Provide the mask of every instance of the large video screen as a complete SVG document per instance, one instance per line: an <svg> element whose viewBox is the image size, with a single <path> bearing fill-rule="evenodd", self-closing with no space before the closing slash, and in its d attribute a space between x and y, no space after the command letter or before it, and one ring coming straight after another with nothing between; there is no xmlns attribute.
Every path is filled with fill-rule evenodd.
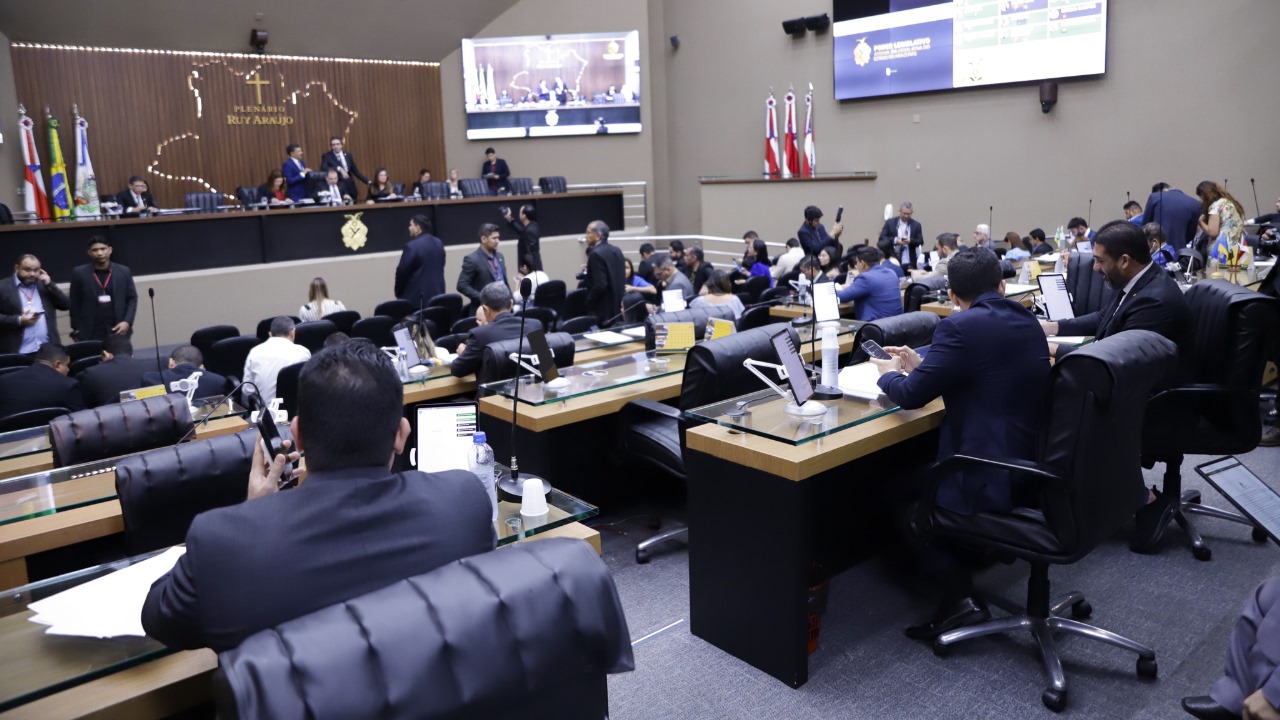
<svg viewBox="0 0 1280 720"><path fill-rule="evenodd" d="M640 108L640 47L638 31L622 32L462 40L462 52L468 139L501 139L573 135L637 133L641 131Z"/></svg>
<svg viewBox="0 0 1280 720"><path fill-rule="evenodd" d="M1105 72L1107 0L838 0L834 0L834 89L838 100L1099 74Z"/></svg>

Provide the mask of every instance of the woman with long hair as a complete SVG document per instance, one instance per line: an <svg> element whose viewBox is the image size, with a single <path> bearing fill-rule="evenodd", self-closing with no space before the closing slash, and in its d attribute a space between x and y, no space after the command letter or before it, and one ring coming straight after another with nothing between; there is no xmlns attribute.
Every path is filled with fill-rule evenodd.
<svg viewBox="0 0 1280 720"><path fill-rule="evenodd" d="M375 171L375 177L368 187L367 203L372 204L379 200L387 200L396 199L399 197L394 191L393 187L389 181L389 174L385 167L378 167Z"/></svg>
<svg viewBox="0 0 1280 720"><path fill-rule="evenodd" d="M1197 185L1196 194L1202 201L1200 216L1198 223L1199 229L1207 236L1209 247L1221 234L1226 233L1231 244L1236 245L1242 241L1244 229L1243 225L1244 207L1227 190L1214 181L1206 180Z"/></svg>
<svg viewBox="0 0 1280 720"><path fill-rule="evenodd" d="M258 188L260 196L270 204L291 204L292 200L288 197L288 192L283 175L277 169L270 172L265 183Z"/></svg>
<svg viewBox="0 0 1280 720"><path fill-rule="evenodd" d="M732 283L728 274L721 270L715 270L704 284L700 295L692 300L689 306L693 308L703 308L712 306L727 305L732 309L735 320L741 316L745 309L740 299L732 292Z"/></svg>
<svg viewBox="0 0 1280 720"><path fill-rule="evenodd" d="M309 322L319 320L328 315L337 312L347 310L341 302L330 298L326 281L321 277L317 277L311 282L308 295L309 301L300 308L298 316L305 322Z"/></svg>

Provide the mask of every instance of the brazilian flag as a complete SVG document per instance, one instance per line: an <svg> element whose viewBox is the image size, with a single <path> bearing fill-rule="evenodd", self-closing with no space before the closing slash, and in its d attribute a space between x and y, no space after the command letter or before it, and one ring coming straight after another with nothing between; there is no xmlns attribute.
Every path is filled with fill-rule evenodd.
<svg viewBox="0 0 1280 720"><path fill-rule="evenodd" d="M60 148L59 135L59 122L56 117L49 115L47 120L50 146L50 190L49 197L53 216L56 221L69 217L71 211L70 196L64 159Z"/></svg>

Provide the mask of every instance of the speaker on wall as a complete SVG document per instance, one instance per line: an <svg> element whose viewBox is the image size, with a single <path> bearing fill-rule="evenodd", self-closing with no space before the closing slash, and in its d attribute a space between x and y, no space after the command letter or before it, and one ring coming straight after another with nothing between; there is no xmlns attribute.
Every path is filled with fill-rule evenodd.
<svg viewBox="0 0 1280 720"><path fill-rule="evenodd" d="M824 14L807 17L804 20L805 25L808 30L817 33L825 31L830 28L831 22L829 14L823 13Z"/></svg>
<svg viewBox="0 0 1280 720"><path fill-rule="evenodd" d="M1058 82L1051 80L1047 80L1040 83L1039 88L1039 98L1042 112L1048 114L1057 102L1058 98Z"/></svg>
<svg viewBox="0 0 1280 720"><path fill-rule="evenodd" d="M784 32L797 38L803 37L807 31L804 17L794 19L781 21Z"/></svg>
<svg viewBox="0 0 1280 720"><path fill-rule="evenodd" d="M250 44L260 54L264 54L268 39L268 30L251 29Z"/></svg>
<svg viewBox="0 0 1280 720"><path fill-rule="evenodd" d="M673 50L678 50L680 45L680 41L678 35L672 35L670 39L671 46Z"/></svg>

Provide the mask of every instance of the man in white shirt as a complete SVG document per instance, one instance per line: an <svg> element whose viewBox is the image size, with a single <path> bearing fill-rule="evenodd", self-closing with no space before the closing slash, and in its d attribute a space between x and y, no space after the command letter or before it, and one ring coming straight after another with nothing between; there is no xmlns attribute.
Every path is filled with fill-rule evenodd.
<svg viewBox="0 0 1280 720"><path fill-rule="evenodd" d="M789 238L786 243L787 251L779 256L775 265L771 270L772 275L775 280L791 272L804 257L804 252L800 245L798 240L794 238Z"/></svg>
<svg viewBox="0 0 1280 720"><path fill-rule="evenodd" d="M270 337L264 342L254 347L250 352L246 360L243 376L243 380L246 384L251 383L256 387L264 403L269 404L275 397L278 372L284 367L310 359L311 354L308 349L294 343L295 325L291 318L283 316L273 319L270 328Z"/></svg>

